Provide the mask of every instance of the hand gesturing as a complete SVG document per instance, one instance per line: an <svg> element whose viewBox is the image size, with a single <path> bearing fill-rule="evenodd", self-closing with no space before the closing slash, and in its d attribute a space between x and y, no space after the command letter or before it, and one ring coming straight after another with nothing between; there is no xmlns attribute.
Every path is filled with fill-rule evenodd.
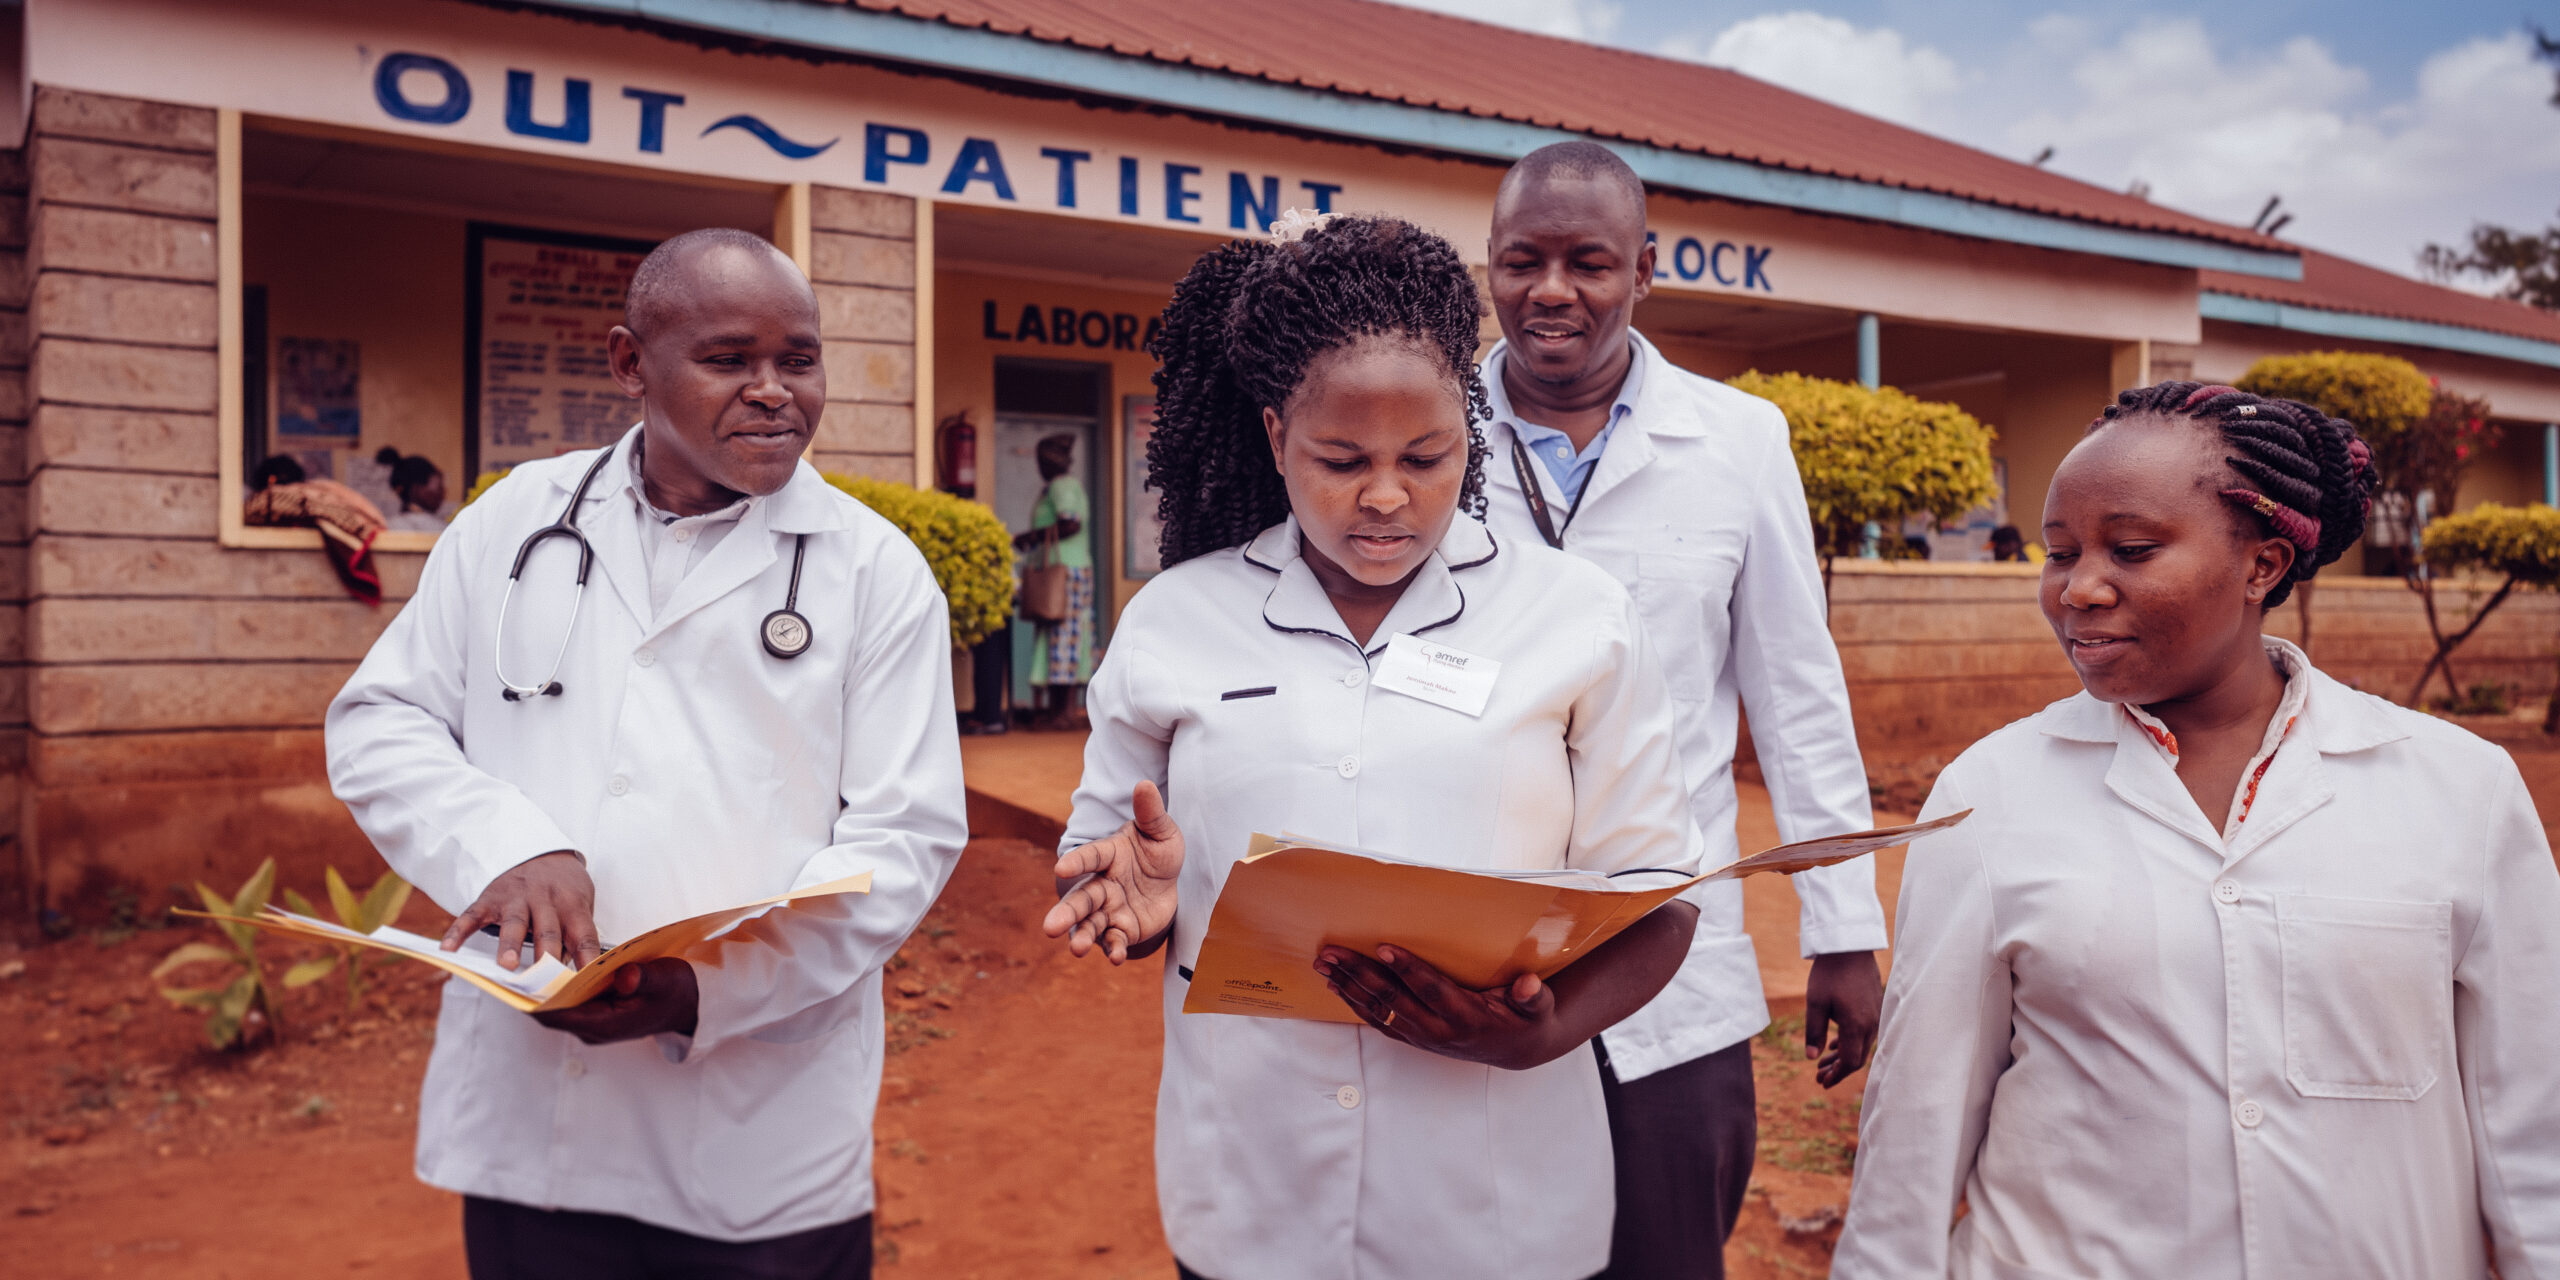
<svg viewBox="0 0 2560 1280"><path fill-rule="evenodd" d="M1176 911L1176 882L1184 859L1183 838L1153 782L1140 781L1132 794L1133 820L1108 837L1075 848L1058 858L1053 874L1062 882L1077 882L1046 915L1042 925L1048 937L1066 936L1072 953L1081 957L1101 947L1114 965L1127 961L1131 949L1153 941L1170 927Z"/></svg>

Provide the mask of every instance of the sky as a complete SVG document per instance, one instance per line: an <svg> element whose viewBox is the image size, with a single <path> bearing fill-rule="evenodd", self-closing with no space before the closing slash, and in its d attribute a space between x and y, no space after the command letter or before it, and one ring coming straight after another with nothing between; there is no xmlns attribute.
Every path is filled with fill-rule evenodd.
<svg viewBox="0 0 2560 1280"><path fill-rule="evenodd" d="M2551 66L2534 60L2527 21L2560 31L2560 0L2405 0L2401 4L2255 0L2193 8L2070 0L1817 0L1797 8L1778 0L1399 0L1487 21L1730 68L1851 108L2023 161L2053 147L2049 168L2118 191L2146 185L2153 201L2244 225L2275 195L2295 218L2280 234L2299 243L2414 276L2423 245L2460 240L2477 221L2541 228L2560 216L2560 121Z"/></svg>

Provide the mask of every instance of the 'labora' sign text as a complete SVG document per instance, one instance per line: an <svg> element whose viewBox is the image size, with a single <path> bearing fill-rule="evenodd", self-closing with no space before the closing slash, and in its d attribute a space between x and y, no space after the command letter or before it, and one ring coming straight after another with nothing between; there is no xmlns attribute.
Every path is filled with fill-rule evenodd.
<svg viewBox="0 0 2560 1280"><path fill-rule="evenodd" d="M527 139L601 149L608 132L620 134L637 154L662 155L673 145L722 137L750 138L783 160L811 165L815 180L913 190L921 176L926 193L945 198L1152 220L1171 225L1260 232L1290 206L1331 212L1345 183L1058 145L1008 151L1001 139L878 119L820 129L799 121L777 123L754 113L699 110L685 92L638 85L619 85L618 96L601 100L591 79L507 68L500 111L506 133ZM425 52L403 51L386 54L375 66L370 87L376 105L389 119L412 125L459 126L480 109L478 87L457 63Z"/></svg>

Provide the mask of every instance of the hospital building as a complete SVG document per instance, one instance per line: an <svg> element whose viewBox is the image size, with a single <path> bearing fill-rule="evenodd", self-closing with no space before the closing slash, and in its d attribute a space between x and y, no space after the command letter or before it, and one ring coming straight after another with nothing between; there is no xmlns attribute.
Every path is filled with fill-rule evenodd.
<svg viewBox="0 0 2560 1280"><path fill-rule="evenodd" d="M1157 568L1143 454L1152 408L1147 329L1193 258L1226 237L1258 235L1286 208L1390 212L1440 232L1481 265L1493 192L1508 162L1548 142L1587 137L1614 147L1647 182L1658 273L1635 321L1674 361L1708 376L1793 370L1953 401L1998 430L1999 501L1931 539L1932 560L1840 562L1832 618L1870 756L1941 755L2075 687L2035 606L2033 567L1983 562L1990 526L2034 527L2055 465L2116 390L2169 376L2230 380L2265 353L2339 349L2391 352L2492 405L2505 441L2468 479L2464 501L2553 501L2560 468L2560 317L2396 276L1867 117L1720 69L1556 40L1365 0L1115 0L409 0L26 0L0 9L0 801L0 900L24 911L237 876L272 852L297 884L370 855L324 778L324 707L415 584L434 533L384 534L379 607L349 599L309 530L248 523L248 477L273 456L377 493L384 447L433 460L455 500L485 471L614 440L632 419L602 367L629 267L660 238L707 224L766 234L809 272L821 306L830 398L812 455L820 468L948 488L966 453L975 496L1020 530L1038 490L1032 443L1064 431L1094 503L1103 628ZM2334 673L2396 697L2429 649L2416 597L2396 578L2355 578L2352 553L2316 590L2317 656ZM2465 650L2462 678L2549 690L2560 608L2516 601Z"/></svg>

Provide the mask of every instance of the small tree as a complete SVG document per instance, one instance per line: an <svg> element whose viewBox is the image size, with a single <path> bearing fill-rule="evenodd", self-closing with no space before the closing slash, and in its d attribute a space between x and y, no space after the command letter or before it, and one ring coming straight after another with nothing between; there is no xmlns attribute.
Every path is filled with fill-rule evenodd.
<svg viewBox="0 0 2560 1280"><path fill-rule="evenodd" d="M1774 402L1786 416L1828 592L1832 559L1841 554L1856 555L1868 522L1896 525L1908 514L1925 513L1939 521L1951 520L1991 501L1997 492L1990 451L1995 432L1952 403L1922 401L1892 386L1875 388L1792 373L1767 374L1751 371L1730 380L1731 386Z"/></svg>
<svg viewBox="0 0 2560 1280"><path fill-rule="evenodd" d="M2414 364L2396 357L2347 350L2262 357L2233 385L2253 394L2302 402L2353 425L2375 454L2377 472L2386 486L2393 483L2392 469L2383 460L2407 455L2411 430L2428 415L2435 386ZM2303 647L2310 652L2312 632L2312 582L2297 585Z"/></svg>
<svg viewBox="0 0 2560 1280"><path fill-rule="evenodd" d="M2502 580L2490 595L2473 607L2468 622L2448 636L2438 623L2431 598L2428 619L2436 649L2412 686L2407 703L2419 706L2427 683L2440 670L2445 671L2448 691L2458 698L2449 668L2450 657L2519 586L2546 590L2560 585L2560 510L2538 504L2520 508L2485 502L2470 511L2438 519L2428 527L2422 544L2426 565L2446 574L2467 569L2499 576ZM2546 720L2546 732L2560 725L2560 689L2556 689Z"/></svg>
<svg viewBox="0 0 2560 1280"><path fill-rule="evenodd" d="M1012 614L1014 588L1014 554L1008 529L989 507L952 495L864 477L825 472L825 479L898 527L924 555L948 602L953 643L966 648L1006 624Z"/></svg>

